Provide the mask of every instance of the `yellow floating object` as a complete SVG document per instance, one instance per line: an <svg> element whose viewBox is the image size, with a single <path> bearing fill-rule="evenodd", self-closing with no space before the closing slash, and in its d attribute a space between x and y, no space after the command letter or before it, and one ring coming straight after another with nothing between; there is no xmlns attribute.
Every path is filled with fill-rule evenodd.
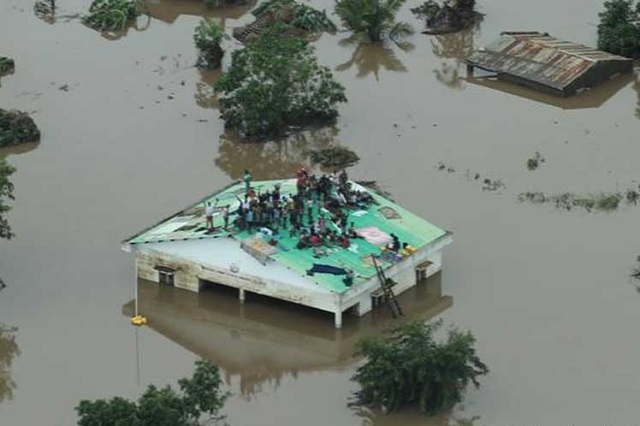
<svg viewBox="0 0 640 426"><path fill-rule="evenodd" d="M131 323L134 325L138 326L142 325L147 324L148 321L147 318L140 315L138 315L131 318Z"/></svg>

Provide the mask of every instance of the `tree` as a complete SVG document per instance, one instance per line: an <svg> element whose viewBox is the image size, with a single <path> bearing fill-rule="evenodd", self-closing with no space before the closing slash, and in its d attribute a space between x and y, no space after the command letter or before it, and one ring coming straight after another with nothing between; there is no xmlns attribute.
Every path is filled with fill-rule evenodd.
<svg viewBox="0 0 640 426"><path fill-rule="evenodd" d="M13 190L14 188L13 184L9 181L9 176L15 172L15 170L4 158L0 158L0 238L11 239L14 235L8 222L4 214L12 208L7 203L7 201L14 200Z"/></svg>
<svg viewBox="0 0 640 426"><path fill-rule="evenodd" d="M409 24L395 21L395 16L407 0L337 0L335 11L339 15L346 27L356 35L368 41L377 42L387 38L395 42L400 38L413 33L413 30Z"/></svg>
<svg viewBox="0 0 640 426"><path fill-rule="evenodd" d="M0 108L0 147L10 146L28 142L33 142L40 139L40 132L33 120L27 113L13 110L8 111Z"/></svg>
<svg viewBox="0 0 640 426"><path fill-rule="evenodd" d="M78 426L197 426L219 421L224 418L219 414L229 394L221 391L220 387L222 383L218 367L207 361L200 360L195 363L196 368L194 374L190 379L185 378L178 380L179 392L168 386L160 389L151 384L136 402L119 397L115 397L109 400L98 400L94 401L82 400L76 408L79 417ZM207 415L207 419L202 419L202 415Z"/></svg>
<svg viewBox="0 0 640 426"><path fill-rule="evenodd" d="M259 38L242 49L235 51L232 56L232 65L215 85L216 92L220 94L219 100L221 116L229 127L237 128L244 137L263 139L267 137L282 134L288 125L302 125L317 121L331 121L338 115L336 104L340 102L346 102L343 86L335 81L329 69L318 64L313 49L307 41L294 37L283 36L282 33L287 31L287 25L277 24L263 32Z"/></svg>
<svg viewBox="0 0 640 426"><path fill-rule="evenodd" d="M389 336L370 338L359 343L359 349L367 358L367 362L359 368L353 378L362 388L357 394L360 403L382 407L385 411L394 411L403 405L417 402L423 412L434 412L452 407L462 400L464 388L471 382L478 388L477 378L488 373L488 368L476 355L474 345L475 339L470 332L462 332L456 329L449 330L447 339L443 342L435 341L434 334L443 323L439 321L431 324L416 322L410 323L393 330Z"/></svg>
<svg viewBox="0 0 640 426"><path fill-rule="evenodd" d="M215 69L220 67L224 52L220 45L222 41L229 38L224 32L222 25L216 21L208 19L203 19L195 30L194 39L195 45L200 51L197 62L197 66L207 69Z"/></svg>
<svg viewBox="0 0 640 426"><path fill-rule="evenodd" d="M598 45L599 49L615 54L623 56L636 58L640 57L640 3L634 3L634 0L611 0L604 3L604 11L599 14L600 18L600 22L598 26Z"/></svg>
<svg viewBox="0 0 640 426"><path fill-rule="evenodd" d="M98 31L107 32L120 31L137 18L140 13L138 0L93 0L89 9L89 14L83 17L82 20L86 25Z"/></svg>
<svg viewBox="0 0 640 426"><path fill-rule="evenodd" d="M15 383L12 379L10 370L12 362L15 357L20 355L20 351L16 341L15 333L17 332L17 328L7 326L0 322L0 404L5 400L11 400L13 396L13 391L16 387Z"/></svg>
<svg viewBox="0 0 640 426"><path fill-rule="evenodd" d="M0 77L13 72L15 67L14 61L11 58L5 57L0 56Z"/></svg>

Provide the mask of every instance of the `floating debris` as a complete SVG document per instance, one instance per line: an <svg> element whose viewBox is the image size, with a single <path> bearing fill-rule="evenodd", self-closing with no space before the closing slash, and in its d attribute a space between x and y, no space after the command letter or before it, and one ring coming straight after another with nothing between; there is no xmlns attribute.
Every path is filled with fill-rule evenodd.
<svg viewBox="0 0 640 426"><path fill-rule="evenodd" d="M565 193L553 195L545 194L541 192L525 192L518 195L519 201L539 204L554 203L556 208L570 211L576 208L582 208L589 212L596 210L608 212L616 210L619 206L620 202L623 198L621 193L605 193L578 195L571 193Z"/></svg>
<svg viewBox="0 0 640 426"><path fill-rule="evenodd" d="M333 147L315 150L312 149L308 151L310 159L313 164L319 164L321 167L329 169L338 170L344 169L355 165L360 159L356 153L347 148L336 146L338 147Z"/></svg>
<svg viewBox="0 0 640 426"><path fill-rule="evenodd" d="M631 272L630 277L636 280L640 280L640 256L639 257L638 255L636 259L639 265L635 268L633 268ZM636 284L634 285L636 289L640 294L640 284Z"/></svg>
<svg viewBox="0 0 640 426"><path fill-rule="evenodd" d="M500 179L483 178L479 172L471 172L468 168L465 173L466 179L469 181L477 181L482 183L482 191L497 191L502 189L506 189L506 186L502 180ZM436 170L441 171L445 171L451 174L456 172L455 168L442 162L438 162L436 166Z"/></svg>
<svg viewBox="0 0 640 426"><path fill-rule="evenodd" d="M541 164L545 162L545 160L539 152L536 152L534 156L534 157L528 159L526 165L527 169L531 171L538 169L538 168Z"/></svg>

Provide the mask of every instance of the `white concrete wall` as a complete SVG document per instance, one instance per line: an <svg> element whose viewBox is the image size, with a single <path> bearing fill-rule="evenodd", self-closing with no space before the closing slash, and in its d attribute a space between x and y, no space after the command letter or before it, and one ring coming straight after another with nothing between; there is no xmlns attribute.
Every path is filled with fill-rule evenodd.
<svg viewBox="0 0 640 426"><path fill-rule="evenodd" d="M238 273L213 265L197 263L172 254L164 253L144 247L139 247L136 253L138 265L138 277L158 283L158 273L154 268L158 266L165 266L175 269L174 282L176 287L192 291L198 292L201 279L243 290L246 294L255 293L299 304L334 313L339 309L339 296L335 294L320 288L316 289L301 287L253 275Z"/></svg>
<svg viewBox="0 0 640 426"><path fill-rule="evenodd" d="M398 283L393 287L394 294L398 295L417 284L415 267L419 264L427 260L433 263L426 270L427 278L441 270L442 266L442 253L444 248L452 242L452 237L450 233L443 237L424 247L419 250L412 255L402 260L385 271L385 276L392 279ZM341 301L340 308L343 312L353 306L356 306L355 312L358 316L362 316L371 310L371 294L381 288L378 277L375 276L363 283L360 283L341 295Z"/></svg>

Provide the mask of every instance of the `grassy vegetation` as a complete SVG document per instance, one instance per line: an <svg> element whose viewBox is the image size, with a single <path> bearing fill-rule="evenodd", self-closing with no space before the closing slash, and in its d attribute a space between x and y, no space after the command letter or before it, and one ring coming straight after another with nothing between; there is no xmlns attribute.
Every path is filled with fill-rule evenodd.
<svg viewBox="0 0 640 426"><path fill-rule="evenodd" d="M572 193L566 193L550 195L539 192L525 192L518 195L518 199L522 202L528 202L536 204L544 204L549 203L554 204L556 208L567 210L571 210L575 208L582 208L588 211L598 210L599 211L609 212L617 209L624 196L620 193L602 193L581 195ZM627 200L633 197L631 190L627 192Z"/></svg>

